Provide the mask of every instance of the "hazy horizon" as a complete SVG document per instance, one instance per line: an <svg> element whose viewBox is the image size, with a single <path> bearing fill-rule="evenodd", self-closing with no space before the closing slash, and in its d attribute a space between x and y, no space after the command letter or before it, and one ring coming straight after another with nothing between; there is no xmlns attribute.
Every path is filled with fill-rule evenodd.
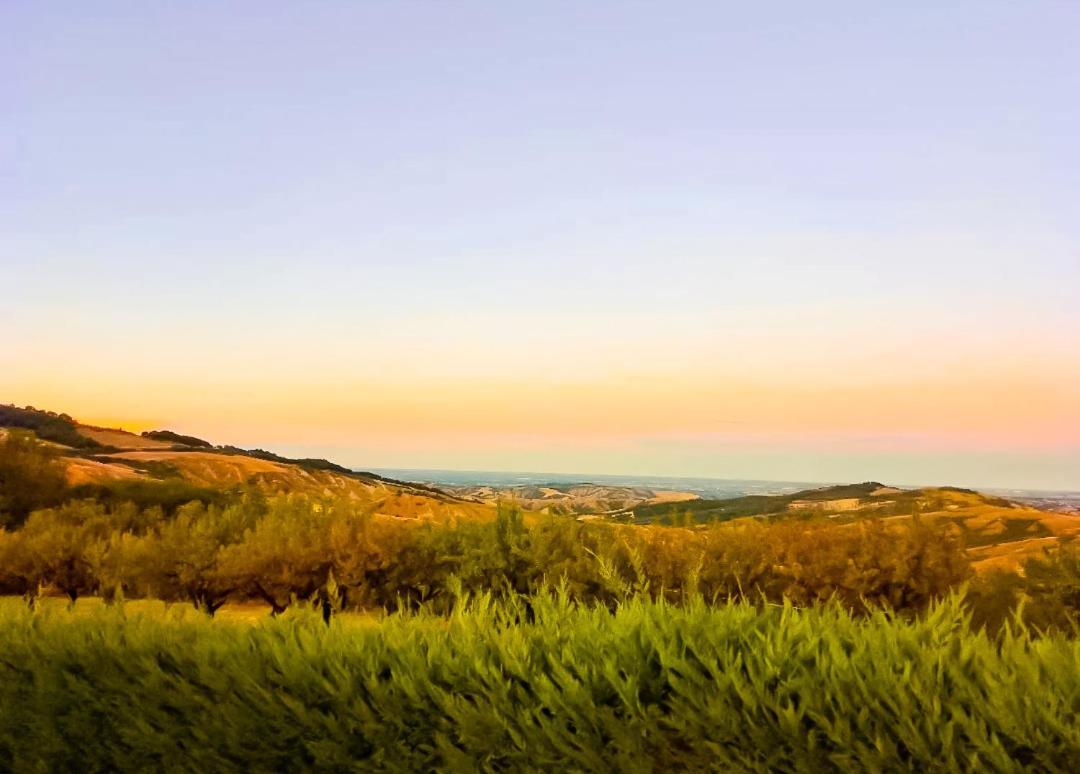
<svg viewBox="0 0 1080 774"><path fill-rule="evenodd" d="M680 488L694 492L709 491L711 497L736 496L728 494L714 494L708 484L757 485L751 488L745 486L737 487L715 488L715 492L728 491L751 492L755 494L768 494L793 491L797 489L864 483L860 481L795 481L780 479L745 479L704 476L700 477L656 474L621 474L586 472L522 471L503 471L358 467L356 471L373 473L404 481L448 485L485 485L508 486L518 479L522 485L551 484L576 484L627 485L632 484L662 489L679 489L678 482L684 482L688 485ZM1080 489L1033 489L1013 487L977 486L966 487L990 493L1060 494L1080 499ZM943 482L880 482L885 486L916 488L956 485Z"/></svg>
<svg viewBox="0 0 1080 774"><path fill-rule="evenodd" d="M768 480L857 481L1060 490L1080 490L1080 145L1079 5L1065 2L874 5L836 1L783 9L706 3L552 3L528 8L485 3L173 5L104 3L9 4L0 11L9 39L0 56L4 127L0 132L0 259L4 289L0 401L66 412L87 422L139 430L162 426L225 443L323 457L357 467L556 470Z"/></svg>

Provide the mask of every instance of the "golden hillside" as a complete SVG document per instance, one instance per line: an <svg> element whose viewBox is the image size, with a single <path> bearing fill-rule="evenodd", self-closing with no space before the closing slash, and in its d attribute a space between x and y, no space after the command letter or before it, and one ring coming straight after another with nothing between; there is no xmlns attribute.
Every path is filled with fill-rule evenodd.
<svg viewBox="0 0 1080 774"><path fill-rule="evenodd" d="M214 446L203 440L165 431L137 434L117 428L103 428L81 424L67 415L0 405L0 424L33 432L41 441L57 451L69 485L87 489L162 484L177 482L208 490L234 491L251 486L267 494L294 493L317 497L345 498L372 509L378 515L415 519L486 518L494 514L494 506L445 493L437 489L388 479L372 474L355 472L324 460L291 460L263 451Z"/></svg>
<svg viewBox="0 0 1080 774"><path fill-rule="evenodd" d="M442 490L465 499L496 503L500 501L513 502L525 510L539 513L558 514L605 514L618 512L642 505L681 502L699 499L698 495L688 492L654 489L642 486L618 486L581 483L508 486L475 485L443 486Z"/></svg>
<svg viewBox="0 0 1080 774"><path fill-rule="evenodd" d="M875 482L826 487L786 495L764 496L757 495L721 500L697 500L672 504L646 504L632 509L626 516L636 523L655 523L704 524L752 519L826 519L842 524L872 518L903 522L917 518L933 522L947 522L962 534L975 569L980 572L996 569L1016 570L1025 558L1040 555L1046 548L1080 537L1080 516L1042 510L1020 503L970 490L949 487L910 489L883 486Z"/></svg>

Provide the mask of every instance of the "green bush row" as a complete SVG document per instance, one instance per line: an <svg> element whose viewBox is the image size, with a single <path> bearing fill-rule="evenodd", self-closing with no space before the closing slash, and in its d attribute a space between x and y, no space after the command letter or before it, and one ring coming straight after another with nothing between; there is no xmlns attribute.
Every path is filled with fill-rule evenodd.
<svg viewBox="0 0 1080 774"><path fill-rule="evenodd" d="M18 771L586 771L1075 771L1080 757L1080 641L1059 635L1033 639L1024 630L1007 629L995 638L970 629L955 597L911 621L878 612L859 619L833 604L807 609L734 603L711 608L696 598L681 606L638 598L609 609L575 604L565 595L539 594L529 600L476 598L447 617L402 612L368 625L336 617L329 626L300 611L254 625L125 614L122 604L89 616L54 608L35 612L14 601L0 602L0 769Z"/></svg>

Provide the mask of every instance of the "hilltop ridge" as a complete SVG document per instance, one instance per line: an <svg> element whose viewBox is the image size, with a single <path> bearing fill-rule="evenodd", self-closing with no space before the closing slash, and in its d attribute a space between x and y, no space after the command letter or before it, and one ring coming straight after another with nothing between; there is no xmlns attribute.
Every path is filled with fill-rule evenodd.
<svg viewBox="0 0 1080 774"><path fill-rule="evenodd" d="M199 490L221 491L249 485L267 493L299 493L317 496L341 497L368 504L382 515L412 518L488 517L492 507L424 485L399 481L372 473L355 471L321 458L292 459L261 449L246 450L232 445L216 446L205 440L167 430L156 430L138 434L118 428L105 428L84 424L67 414L7 405L0 407L0 426L30 431L54 448L63 464L67 483L77 491L94 494L107 490L182 483Z"/></svg>

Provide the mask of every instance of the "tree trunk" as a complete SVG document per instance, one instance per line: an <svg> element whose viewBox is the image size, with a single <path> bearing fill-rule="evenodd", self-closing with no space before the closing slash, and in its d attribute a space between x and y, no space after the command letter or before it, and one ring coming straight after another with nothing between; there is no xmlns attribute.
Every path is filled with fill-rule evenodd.
<svg viewBox="0 0 1080 774"><path fill-rule="evenodd" d="M216 600L207 600L206 605L206 610L212 618L216 612L224 605L227 600L227 597L223 597Z"/></svg>
<svg viewBox="0 0 1080 774"><path fill-rule="evenodd" d="M254 589L259 596L271 606L273 616L279 615L285 611L287 606L283 606L278 603L275 597L265 590L261 583L256 581L254 584Z"/></svg>

